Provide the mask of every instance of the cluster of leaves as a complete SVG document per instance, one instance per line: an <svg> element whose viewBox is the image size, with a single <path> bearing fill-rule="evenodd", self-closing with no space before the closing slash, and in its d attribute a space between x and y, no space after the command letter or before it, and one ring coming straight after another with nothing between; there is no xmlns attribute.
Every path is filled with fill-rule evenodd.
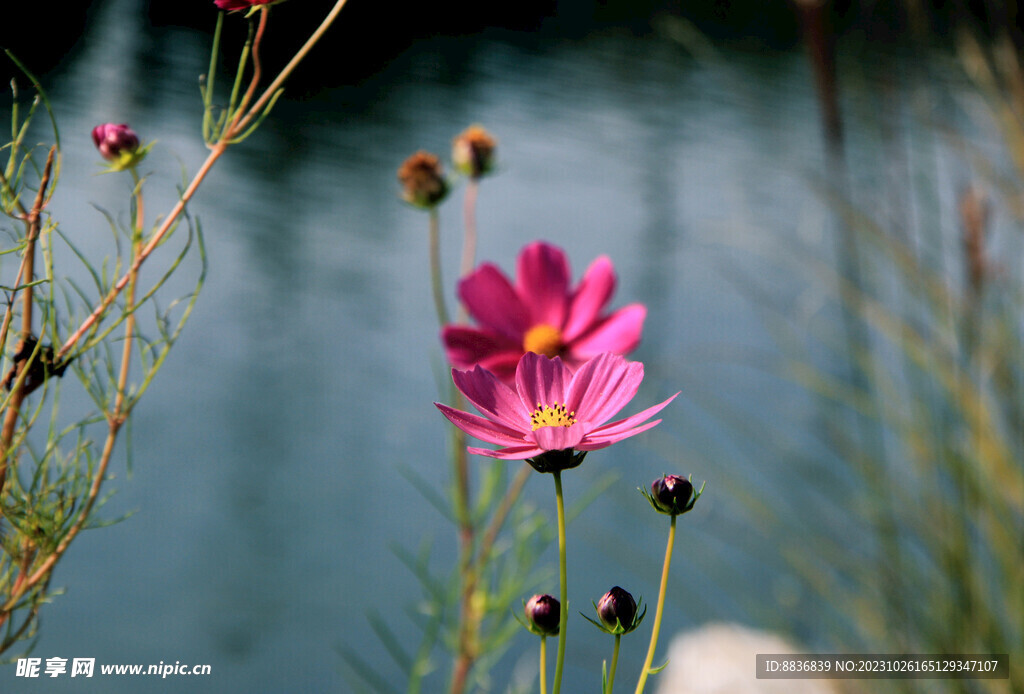
<svg viewBox="0 0 1024 694"><path fill-rule="evenodd" d="M282 84L337 18L347 0L338 0L293 58L264 88L259 55L272 3L255 0L216 2L222 10L247 10L250 34L239 59L227 106L216 105L213 80L217 68L223 13L219 14L209 74L202 78L203 136L211 152L190 180L183 174L176 205L147 231L143 215L143 183L136 169L151 146L141 145L125 125L105 124L92 132L103 157L111 158L107 173L131 177L129 223L119 224L116 216L104 212L112 233L113 255L98 262L87 257L58 226L48 210L61 166L60 137L53 114L38 82L18 63L37 93L23 118L17 90L13 98L11 140L1 149L7 160L0 183L1 210L13 224L0 257L22 259L9 287L0 336L7 362L0 439L0 626L7 626L0 653L19 640L32 635L40 605L48 599L51 570L82 529L97 526L96 513L105 500L100 493L119 436L130 422L130 414L160 369L192 312L205 278L206 256L200 227L185 208L217 160L232 145L244 140L258 127L282 93ZM194 290L162 307L161 296L169 292L168 281L196 254L200 268ZM65 414L60 407L60 377L70 368L93 406ZM27 145L39 106L45 104L52 126L53 146ZM141 286L141 264L159 248L164 264L153 284ZM110 143L96 131L112 128L130 140L132 151L108 157ZM80 262L84 282L54 271L57 257L64 263ZM168 247L184 226L187 230L175 255L167 259ZM41 414L49 408L49 423L42 432ZM40 165L40 151L47 151L46 164Z"/></svg>
<svg viewBox="0 0 1024 694"><path fill-rule="evenodd" d="M555 539L552 519L528 500L520 499L512 506L505 505L514 490L533 471L524 462L520 477L509 481L506 465L498 464L484 467L473 514L475 527L508 527L508 531L500 536L483 535L478 541L490 545L472 600L481 627L473 648L476 655L467 690L516 692L514 682L498 688L489 676L494 666L505 656L517 635L527 634L513 608L521 604L523 597L556 579L550 567L537 566ZM458 611L464 585L460 566L438 571L433 538L426 538L416 550L396 543L391 548L398 559L417 579L423 591L420 598L406 607L409 620L420 630L421 638L415 652L410 652L399 637L376 612L367 613L369 622L397 669L384 675L348 646L339 650L354 677L349 679L354 689L361 692L418 692L432 689L432 676L448 677L442 665L458 654L460 637ZM438 493L431 484L407 468L404 475L445 520L457 527L458 520L454 511L454 488L447 495ZM570 522L616 481L617 476L610 473L596 480L565 514ZM522 683L522 691L530 691L532 682Z"/></svg>
<svg viewBox="0 0 1024 694"><path fill-rule="evenodd" d="M54 595L50 582L54 566L80 531L106 523L96 516L105 499L101 492L115 445L131 413L159 371L189 317L205 278L206 260L200 227L186 216L181 226L187 227L175 255L151 285L140 288L132 275L129 291L123 292L84 330L79 330L131 265L144 234L139 213L143 181L137 178L128 189L131 211L127 224L118 224L113 215L105 213L111 231L113 254L97 262L87 257L60 228L49 207L59 180L62 164L59 131L40 85L25 71L34 88L27 106L17 88L13 87L10 140L0 149L4 154L0 192L6 241L0 255L4 277L5 308L0 336L4 351L4 387L0 415L4 423L0 444L0 619L5 628L0 653L34 635L40 606ZM194 289L185 297L162 304L166 283L193 256L198 256L199 271ZM38 129L32 124L43 108L49 113L52 144L30 144ZM75 376L86 398L71 392L63 405L61 394L68 374Z"/></svg>

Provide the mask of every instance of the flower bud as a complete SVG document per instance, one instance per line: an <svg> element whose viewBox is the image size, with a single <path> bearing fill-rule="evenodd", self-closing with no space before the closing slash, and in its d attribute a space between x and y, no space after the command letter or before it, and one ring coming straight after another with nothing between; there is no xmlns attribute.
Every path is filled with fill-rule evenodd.
<svg viewBox="0 0 1024 694"><path fill-rule="evenodd" d="M496 141L485 129L478 125L472 125L453 140L452 158L455 167L459 172L472 178L477 179L491 171L494 164L494 153L496 146Z"/></svg>
<svg viewBox="0 0 1024 694"><path fill-rule="evenodd" d="M527 625L531 632L541 636L553 636L559 634L560 614L560 602L552 596L547 594L533 595L526 603L525 610Z"/></svg>
<svg viewBox="0 0 1024 694"><path fill-rule="evenodd" d="M638 625L634 623L637 613L637 605L631 594L620 587L616 586L607 592L597 603L597 612L602 622L611 633L627 633Z"/></svg>
<svg viewBox="0 0 1024 694"><path fill-rule="evenodd" d="M432 208L443 200L448 192L448 184L444 177L442 167L437 156L423 151L419 151L408 158L398 170L398 178L402 186L402 198L409 203L422 208Z"/></svg>
<svg viewBox="0 0 1024 694"><path fill-rule="evenodd" d="M215 5L220 9L226 11L231 11L246 10L256 6L263 5L276 4L277 0L215 0Z"/></svg>
<svg viewBox="0 0 1024 694"><path fill-rule="evenodd" d="M646 614L646 607L638 613L638 605L630 593L617 586L607 592L594 606L600 620L594 620L581 613L583 617L603 631L610 634L618 636L634 631L643 620Z"/></svg>
<svg viewBox="0 0 1024 694"><path fill-rule="evenodd" d="M660 512L671 515L679 515L687 512L691 509L703 490L695 494L692 483L686 478L676 475L666 475L652 482L650 495L646 495L654 508Z"/></svg>
<svg viewBox="0 0 1024 694"><path fill-rule="evenodd" d="M92 137L97 148L104 159L111 161L133 156L139 148L140 142L135 132L125 124L106 123L96 126L92 131Z"/></svg>

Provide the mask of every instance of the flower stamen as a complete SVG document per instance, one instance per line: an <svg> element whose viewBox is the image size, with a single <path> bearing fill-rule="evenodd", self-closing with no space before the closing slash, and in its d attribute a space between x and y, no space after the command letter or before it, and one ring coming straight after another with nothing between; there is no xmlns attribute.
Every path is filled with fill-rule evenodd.
<svg viewBox="0 0 1024 694"><path fill-rule="evenodd" d="M530 415L532 432L543 427L556 426L570 427L576 423L575 412L567 411L566 405L560 405L556 402L551 406L544 406L540 403L537 403L537 408Z"/></svg>
<svg viewBox="0 0 1024 694"><path fill-rule="evenodd" d="M559 355L563 348L561 330L549 324L537 324L529 329L523 336L523 352L531 352L552 358Z"/></svg>

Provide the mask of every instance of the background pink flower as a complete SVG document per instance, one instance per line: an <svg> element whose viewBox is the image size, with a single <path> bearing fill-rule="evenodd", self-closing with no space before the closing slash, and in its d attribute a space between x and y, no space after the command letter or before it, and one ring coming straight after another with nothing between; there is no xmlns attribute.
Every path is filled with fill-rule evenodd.
<svg viewBox="0 0 1024 694"><path fill-rule="evenodd" d="M604 353L586 362L573 374L559 357L551 358L528 352L522 356L516 371L514 390L489 371L479 366L467 371L452 369L454 384L484 416L473 415L438 403L434 403L452 423L473 437L502 447L496 450L469 447L471 453L502 459L529 459L549 451L575 450L584 452L601 449L653 427L662 420L647 421L675 398L678 393L663 402L624 419L606 425L635 395L643 378L643 363L628 361L620 355Z"/></svg>
<svg viewBox="0 0 1024 694"><path fill-rule="evenodd" d="M458 295L479 327L448 325L442 331L442 340L450 363L458 369L481 365L507 383L512 383L520 357L529 352L560 358L571 371L587 360L604 352L627 354L639 345L647 308L636 302L609 314L604 312L615 290L616 278L611 261L605 255L594 260L576 287L570 289L570 269L565 253L558 247L542 242L533 242L518 254L515 285L493 264L485 263L459 283Z"/></svg>

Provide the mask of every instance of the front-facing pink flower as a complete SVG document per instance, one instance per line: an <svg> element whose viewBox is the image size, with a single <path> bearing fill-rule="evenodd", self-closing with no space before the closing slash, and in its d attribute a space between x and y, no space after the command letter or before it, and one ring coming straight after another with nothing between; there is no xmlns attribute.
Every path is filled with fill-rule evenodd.
<svg viewBox="0 0 1024 694"><path fill-rule="evenodd" d="M442 338L449 361L455 367L465 369L480 364L511 386L521 355L531 352L551 357L558 356L570 370L575 370L590 358L605 352L623 355L635 350L640 340L647 308L640 304L631 304L609 314L605 310L614 292L616 281L613 265L605 255L594 260L576 287L570 288L571 275L565 253L559 248L543 242L533 242L518 254L515 285L494 265L486 263L459 282L458 295L479 327L448 325L442 330Z"/></svg>
<svg viewBox="0 0 1024 694"><path fill-rule="evenodd" d="M480 366L464 371L452 369L454 384L484 416L473 415L438 403L434 403L452 423L473 437L502 447L495 450L469 447L471 453L502 459L532 459L554 451L591 451L601 449L653 427L662 420L647 421L679 394L627 418L608 423L636 394L644 374L642 363L628 361L620 355L603 353L586 362L573 373L559 357L551 358L533 353L525 353L516 368L514 389Z"/></svg>

